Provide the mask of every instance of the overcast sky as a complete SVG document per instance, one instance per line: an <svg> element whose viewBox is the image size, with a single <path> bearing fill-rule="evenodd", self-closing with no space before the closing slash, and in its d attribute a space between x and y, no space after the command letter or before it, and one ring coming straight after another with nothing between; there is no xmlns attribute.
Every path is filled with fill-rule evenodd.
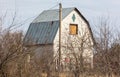
<svg viewBox="0 0 120 77"><path fill-rule="evenodd" d="M63 8L70 7L77 7L79 10L86 18L90 23L94 22L95 19L101 16L107 15L110 16L114 23L114 20L115 22L118 25L113 27L119 27L120 21L120 0L0 0L0 16L4 15L5 13L6 12L7 12L7 16L8 16L7 20L8 22L6 23L9 23L11 19L9 18L13 16L15 11L16 11L18 19L20 19L17 21L21 22L19 21L25 21L23 20L29 19L26 23L26 24L22 26L22 28L24 27L23 31L24 30L28 30L27 29L31 21L37 16L44 10L53 9L58 8L58 3L61 2L63 6Z"/></svg>

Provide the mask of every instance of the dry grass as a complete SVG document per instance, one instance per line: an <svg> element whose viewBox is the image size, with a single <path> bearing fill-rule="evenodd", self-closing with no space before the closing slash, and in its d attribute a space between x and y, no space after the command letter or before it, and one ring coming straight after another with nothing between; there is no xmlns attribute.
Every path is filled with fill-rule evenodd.
<svg viewBox="0 0 120 77"><path fill-rule="evenodd" d="M101 75L95 74L93 75L83 74L78 77L120 77L120 76L117 76L113 74L109 75L108 74L106 75ZM60 75L57 74L59 73L52 73L52 77L76 77L71 73L60 73ZM42 73L42 77L47 77L47 74L46 73Z"/></svg>

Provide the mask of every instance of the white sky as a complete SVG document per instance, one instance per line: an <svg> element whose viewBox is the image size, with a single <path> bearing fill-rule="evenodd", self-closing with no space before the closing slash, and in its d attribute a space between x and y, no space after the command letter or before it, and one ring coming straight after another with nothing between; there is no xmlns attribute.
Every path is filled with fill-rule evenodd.
<svg viewBox="0 0 120 77"><path fill-rule="evenodd" d="M110 16L113 21L116 21L117 26L113 26L115 27L119 27L120 21L120 0L0 0L0 16L3 16L7 11L7 16L8 16L6 20L7 20L7 23L10 23L10 17L12 17L13 16L15 11L16 11L18 19L19 22L24 20L29 19L26 23L26 24L22 26L22 29L26 31L31 21L37 16L44 10L50 9L51 7L56 6L53 8L57 8L59 7L54 5L56 5L60 2L62 3L63 7L63 8L70 7L77 7L79 10L86 18L90 23L94 22L94 20L98 17L103 15L107 15Z"/></svg>

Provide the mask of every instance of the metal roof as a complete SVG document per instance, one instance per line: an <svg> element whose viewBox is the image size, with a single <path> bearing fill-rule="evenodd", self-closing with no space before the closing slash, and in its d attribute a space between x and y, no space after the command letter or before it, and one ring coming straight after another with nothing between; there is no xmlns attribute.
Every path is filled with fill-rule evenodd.
<svg viewBox="0 0 120 77"><path fill-rule="evenodd" d="M53 44L54 39L56 34L59 27L59 21L51 21L49 22L45 22L35 23L31 23L28 30L24 39L24 44L27 45L31 45L46 44Z"/></svg>
<svg viewBox="0 0 120 77"><path fill-rule="evenodd" d="M46 10L41 13L32 23L42 22L51 21L55 21L59 20L59 10L57 9L53 10ZM76 8L63 8L62 11L62 18L64 19L69 13L75 9Z"/></svg>

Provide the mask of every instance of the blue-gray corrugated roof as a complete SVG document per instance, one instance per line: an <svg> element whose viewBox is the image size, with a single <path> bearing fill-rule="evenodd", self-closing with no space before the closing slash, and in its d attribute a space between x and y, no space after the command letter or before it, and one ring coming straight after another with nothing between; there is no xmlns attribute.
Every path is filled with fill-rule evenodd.
<svg viewBox="0 0 120 77"><path fill-rule="evenodd" d="M55 21L59 20L59 10L57 9L53 10L46 10L41 13L32 23L42 22L51 21ZM64 19L69 13L75 9L76 8L63 8L62 11L62 18Z"/></svg>
<svg viewBox="0 0 120 77"><path fill-rule="evenodd" d="M45 22L35 23L31 23L28 30L24 39L24 44L27 45L31 45L46 44L52 44L54 40L56 34L59 26L59 22L57 21L48 21L50 22Z"/></svg>

